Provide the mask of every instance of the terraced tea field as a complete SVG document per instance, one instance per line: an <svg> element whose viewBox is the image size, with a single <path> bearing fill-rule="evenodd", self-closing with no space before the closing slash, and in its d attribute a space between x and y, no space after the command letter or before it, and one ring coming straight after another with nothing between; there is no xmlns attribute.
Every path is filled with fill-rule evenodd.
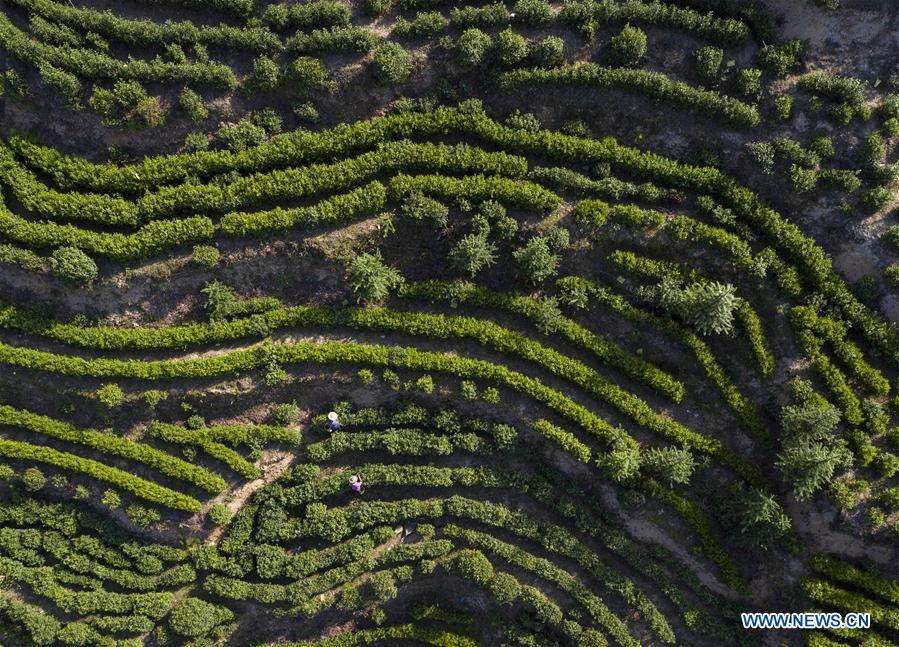
<svg viewBox="0 0 899 647"><path fill-rule="evenodd" d="M0 645L579 646L899 645L899 219L899 65L893 45L899 9L878 1L608 0L307 0L0 0ZM868 628L744 629L741 612L869 613Z"/></svg>

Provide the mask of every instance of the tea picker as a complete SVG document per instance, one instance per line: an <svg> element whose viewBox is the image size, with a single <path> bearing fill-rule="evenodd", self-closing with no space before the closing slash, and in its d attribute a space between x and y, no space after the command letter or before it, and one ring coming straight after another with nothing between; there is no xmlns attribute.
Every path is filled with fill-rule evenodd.
<svg viewBox="0 0 899 647"><path fill-rule="evenodd" d="M327 431L333 433L341 430L342 426L338 419L338 415L335 411L330 411L327 415L328 422L326 428Z"/></svg>

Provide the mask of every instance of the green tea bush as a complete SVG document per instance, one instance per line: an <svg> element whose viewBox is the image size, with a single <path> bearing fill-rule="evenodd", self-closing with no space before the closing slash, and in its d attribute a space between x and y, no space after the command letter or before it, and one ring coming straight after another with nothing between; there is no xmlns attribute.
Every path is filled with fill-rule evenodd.
<svg viewBox="0 0 899 647"><path fill-rule="evenodd" d="M645 57L647 49L647 37L645 33L638 28L628 25L623 28L621 32L612 38L609 45L610 56L613 63L622 66L635 66Z"/></svg>
<svg viewBox="0 0 899 647"><path fill-rule="evenodd" d="M98 276L99 270L93 259L78 248L73 246L64 246L55 249L50 258L50 266L53 273L62 280L73 285L84 286L90 286Z"/></svg>
<svg viewBox="0 0 899 647"><path fill-rule="evenodd" d="M400 45L392 42L388 42L379 47L373 60L373 67L375 78L386 85L395 85L405 82L412 73L413 65L412 55Z"/></svg>

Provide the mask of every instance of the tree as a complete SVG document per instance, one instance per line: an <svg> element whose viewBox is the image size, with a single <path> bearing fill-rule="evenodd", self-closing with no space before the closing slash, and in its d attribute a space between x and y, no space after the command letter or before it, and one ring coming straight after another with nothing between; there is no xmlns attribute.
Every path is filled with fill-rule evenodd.
<svg viewBox="0 0 899 647"><path fill-rule="evenodd" d="M91 257L77 247L63 246L53 252L50 259L51 270L56 276L64 281L73 285L90 285L98 276L98 267Z"/></svg>
<svg viewBox="0 0 899 647"><path fill-rule="evenodd" d="M380 252L376 250L374 254L364 253L354 258L348 266L349 283L360 302L379 303L384 301L388 295L390 290L402 284L404 280L399 271L384 264Z"/></svg>
<svg viewBox="0 0 899 647"><path fill-rule="evenodd" d="M236 300L236 296L230 287L216 280L207 283L200 292L207 298L204 307L211 321L221 320L227 315Z"/></svg>
<svg viewBox="0 0 899 647"><path fill-rule="evenodd" d="M642 460L643 466L657 475L662 480L670 484L687 484L695 468L695 461L691 452L687 450L673 447L665 448L652 448L645 453Z"/></svg>
<svg viewBox="0 0 899 647"><path fill-rule="evenodd" d="M647 49L647 36L641 29L626 25L619 34L613 37L610 42L610 51L613 62L618 65L625 66L632 66L637 64L645 56Z"/></svg>
<svg viewBox="0 0 899 647"><path fill-rule="evenodd" d="M612 449L597 460L597 465L602 469L615 481L619 483L625 482L636 476L640 469L641 463L641 455L637 443L631 439L622 436L613 442Z"/></svg>
<svg viewBox="0 0 899 647"><path fill-rule="evenodd" d="M838 468L850 467L852 460L852 454L842 441L833 445L817 442L808 442L787 446L777 457L775 465L781 472L785 480L792 488L797 500L802 501L809 499L813 494L829 482Z"/></svg>
<svg viewBox="0 0 899 647"><path fill-rule="evenodd" d="M784 432L784 443L793 444L823 441L831 438L836 427L840 420L840 415L837 409L826 401L822 403L808 402L798 405L786 405L781 410L781 421Z"/></svg>
<svg viewBox="0 0 899 647"><path fill-rule="evenodd" d="M413 69L413 59L411 53L396 42L387 42L378 49L373 59L374 77L380 82L387 85L395 85L405 82L411 74Z"/></svg>
<svg viewBox="0 0 899 647"><path fill-rule="evenodd" d="M232 620L235 616L229 609L203 601L197 598L187 598L173 609L169 618L169 623L173 631L182 636L190 638L199 638L205 636L217 625Z"/></svg>
<svg viewBox="0 0 899 647"><path fill-rule="evenodd" d="M513 252L513 257L516 263L518 273L525 279L534 284L538 283L553 275L557 272L561 257L551 251L549 242L545 237L535 236L530 239L524 247Z"/></svg>
<svg viewBox="0 0 899 647"><path fill-rule="evenodd" d="M430 220L440 227L444 227L447 225L449 216L449 209L439 201L424 195L422 192L415 191L406 197L400 209L403 216L411 220L422 222Z"/></svg>
<svg viewBox="0 0 899 647"><path fill-rule="evenodd" d="M738 483L727 490L719 502L720 518L724 525L738 532L738 541L750 548L768 550L775 543L782 540L790 533L792 523L772 494L758 488Z"/></svg>
<svg viewBox="0 0 899 647"><path fill-rule="evenodd" d="M535 315L537 319L536 323L541 332L548 335L558 330L564 318L559 306L558 300L554 297L546 297L538 301L539 305Z"/></svg>
<svg viewBox="0 0 899 647"><path fill-rule="evenodd" d="M716 282L698 283L685 287L670 279L665 279L658 287L658 300L661 307L683 319L703 334L727 334L733 330L734 311L737 306L736 288L732 285Z"/></svg>
<svg viewBox="0 0 899 647"><path fill-rule="evenodd" d="M449 258L455 267L473 277L483 268L494 264L495 260L496 246L488 240L487 236L483 234L468 234L458 241L450 251Z"/></svg>

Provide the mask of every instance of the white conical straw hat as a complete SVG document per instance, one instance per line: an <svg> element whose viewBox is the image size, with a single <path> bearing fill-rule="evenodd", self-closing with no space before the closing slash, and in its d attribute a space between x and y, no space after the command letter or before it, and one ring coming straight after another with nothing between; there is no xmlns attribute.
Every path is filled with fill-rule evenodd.
<svg viewBox="0 0 899 647"><path fill-rule="evenodd" d="M355 475L354 475L349 478L349 483L355 483L358 481L358 477Z"/></svg>
<svg viewBox="0 0 899 647"><path fill-rule="evenodd" d="M327 414L327 418L331 421L335 421L338 419L338 415L336 412L332 411Z"/></svg>

